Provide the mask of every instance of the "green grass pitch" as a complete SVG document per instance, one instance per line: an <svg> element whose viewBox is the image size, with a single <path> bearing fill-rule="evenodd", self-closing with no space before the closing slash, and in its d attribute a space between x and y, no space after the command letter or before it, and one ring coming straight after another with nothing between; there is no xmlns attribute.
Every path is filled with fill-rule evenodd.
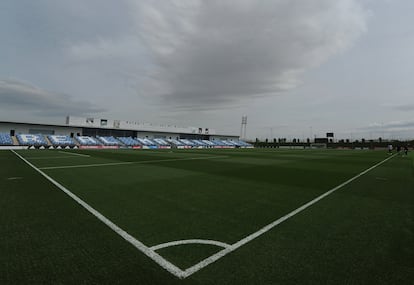
<svg viewBox="0 0 414 285"><path fill-rule="evenodd" d="M223 150L70 150L36 150L0 151L0 284L316 284L412 284L414 277L414 173L413 154L390 156L384 151L251 149ZM195 243L181 244L152 250L164 259L183 271L222 251L224 247L233 245L303 205L382 161L387 160L314 204L183 279L173 275L111 229L23 160L18 155L75 195L148 248L174 241L182 241L194 239L220 242L225 245Z"/></svg>

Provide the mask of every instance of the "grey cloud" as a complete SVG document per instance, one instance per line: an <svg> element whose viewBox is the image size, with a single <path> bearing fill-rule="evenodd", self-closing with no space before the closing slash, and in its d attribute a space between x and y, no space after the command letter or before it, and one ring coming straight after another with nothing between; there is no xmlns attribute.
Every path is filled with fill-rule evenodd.
<svg viewBox="0 0 414 285"><path fill-rule="evenodd" d="M218 1L185 1L167 2L140 2L138 11L137 24L141 37L151 53L155 65L150 80L154 81L150 86L159 86L156 90L146 90L156 95L161 95L168 104L193 108L214 107L225 104L229 105L252 96L263 96L274 95L299 85L304 71L321 64L333 56L349 48L353 43L366 29L366 21L368 14L356 0L271 1L239 0Z"/></svg>
<svg viewBox="0 0 414 285"><path fill-rule="evenodd" d="M394 109L402 111L414 111L414 104L408 104L406 105L402 105L394 106Z"/></svg>
<svg viewBox="0 0 414 285"><path fill-rule="evenodd" d="M113 60L117 59L126 70L133 70L131 66L138 66L145 61L145 72L140 71L138 75L138 93L150 98L161 106L166 106L181 110L200 110L233 107L242 104L248 99L278 95L301 84L301 76L304 72L325 62L330 58L348 49L366 29L366 22L369 15L358 0L312 0L308 1L296 0L283 1L227 0L211 0L207 1L187 0L176 1L124 0L123 4L128 7L125 11L123 23L133 23L115 36L101 34L91 39L74 42L65 49L68 55L77 62L106 61L106 67L113 68Z"/></svg>
<svg viewBox="0 0 414 285"><path fill-rule="evenodd" d="M28 112L33 114L45 116L63 116L68 114L79 115L85 115L104 111L104 110L96 107L89 102L79 101L74 101L69 95L51 92L21 81L5 79L0 80L0 102L2 109L9 109L11 108L20 111Z"/></svg>
<svg viewBox="0 0 414 285"><path fill-rule="evenodd" d="M414 128L414 120L402 120L400 121L392 121L381 123L373 123L365 127L361 128L361 130L386 131L390 131L388 132L396 131L400 131L413 130Z"/></svg>

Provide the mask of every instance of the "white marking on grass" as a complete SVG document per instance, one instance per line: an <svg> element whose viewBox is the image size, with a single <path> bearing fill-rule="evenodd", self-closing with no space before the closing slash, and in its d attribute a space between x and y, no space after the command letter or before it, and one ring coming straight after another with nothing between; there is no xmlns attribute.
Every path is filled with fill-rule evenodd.
<svg viewBox="0 0 414 285"><path fill-rule="evenodd" d="M26 157L26 159L31 160L44 160L61 159L66 159L73 158L71 159L75 158L71 156L45 156L43 157Z"/></svg>
<svg viewBox="0 0 414 285"><path fill-rule="evenodd" d="M229 156L212 156L208 157L196 157L188 158L166 159L157 160L137 161L124 162L108 163L96 164L76 165L62 166L46 167L42 167L38 169L45 170L57 169L78 168L98 167L109 166L125 165L132 164L144 164L148 163L165 162L176 161L197 160L217 159L220 158L226 158Z"/></svg>
<svg viewBox="0 0 414 285"><path fill-rule="evenodd" d="M11 177L7 178L7 180L19 180L24 178L22 177Z"/></svg>
<svg viewBox="0 0 414 285"><path fill-rule="evenodd" d="M63 169L76 168L83 168L96 167L111 166L124 165L133 164L136 162L120 162L116 163L110 163L94 164L76 165L62 166L44 167L38 168L41 170Z"/></svg>
<svg viewBox="0 0 414 285"><path fill-rule="evenodd" d="M312 200L289 213L282 217L267 225L256 232L251 234L248 236L215 254L203 260L191 267L187 268L184 272L184 278L185 278L193 274L203 268L235 250L249 242L255 239L285 221L321 200L336 191L345 186L353 181L384 163L393 157L393 156L384 160L365 170L353 177L328 191Z"/></svg>
<svg viewBox="0 0 414 285"><path fill-rule="evenodd" d="M85 157L90 157L90 155L81 154L77 153L75 153L64 151L60 151L58 152L71 155Z"/></svg>
<svg viewBox="0 0 414 285"><path fill-rule="evenodd" d="M230 245L226 243L221 242L212 240L194 239L191 239L187 240L180 240L159 244L151 247L149 248L155 251L164 248L175 246L190 244L199 244L212 245L220 247L226 248L230 247Z"/></svg>
<svg viewBox="0 0 414 285"><path fill-rule="evenodd" d="M69 190L46 174L27 160L13 150L11 150L14 154L39 173L80 205L89 212L106 225L116 233L150 258L162 267L172 274L182 279L184 272L179 268L165 259L159 255L153 250L148 247L115 224L80 198L74 194Z"/></svg>
<svg viewBox="0 0 414 285"><path fill-rule="evenodd" d="M386 181L389 179L381 177L376 177L375 179L377 180Z"/></svg>
<svg viewBox="0 0 414 285"><path fill-rule="evenodd" d="M170 242L150 247L145 246L143 243L137 240L112 222L74 194L32 164L13 150L10 150L21 159L69 196L123 238L162 267L175 276L182 279L186 278L214 262L267 232L283 222L301 212L336 191L347 185L358 178L386 162L395 156L395 155L389 157L349 179L341 184L333 188L303 205L246 237L231 245L215 241L201 240L186 240ZM192 266L183 271L179 268L156 253L155 250L167 247L181 244L194 243L193 241L197 241L199 243L212 244L224 247L224 249Z"/></svg>

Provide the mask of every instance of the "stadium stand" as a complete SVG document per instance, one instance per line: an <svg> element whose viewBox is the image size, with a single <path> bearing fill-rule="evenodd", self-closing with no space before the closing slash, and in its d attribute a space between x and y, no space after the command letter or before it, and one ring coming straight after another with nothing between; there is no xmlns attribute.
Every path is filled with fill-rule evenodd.
<svg viewBox="0 0 414 285"><path fill-rule="evenodd" d="M6 146L9 145L13 145L13 141L11 136L7 133L0 133L0 145Z"/></svg>
<svg viewBox="0 0 414 285"><path fill-rule="evenodd" d="M232 144L227 142L228 141L219 140L215 140L211 142L213 143L215 148L233 148L236 147Z"/></svg>
<svg viewBox="0 0 414 285"><path fill-rule="evenodd" d="M103 145L108 146L118 146L120 145L120 141L118 141L115 137L111 136L97 136L97 138Z"/></svg>
<svg viewBox="0 0 414 285"><path fill-rule="evenodd" d="M202 140L203 144L204 143L209 147L214 147L215 145L212 141L206 140Z"/></svg>
<svg viewBox="0 0 414 285"><path fill-rule="evenodd" d="M235 145L230 141L225 140L221 140L222 146L226 147L235 148Z"/></svg>
<svg viewBox="0 0 414 285"><path fill-rule="evenodd" d="M80 145L85 146L96 146L101 145L98 140L92 137L88 136L76 136L75 138L79 143Z"/></svg>
<svg viewBox="0 0 414 285"><path fill-rule="evenodd" d="M208 146L208 145L203 142L200 140L192 139L194 140L190 140L198 147L202 147L204 148Z"/></svg>
<svg viewBox="0 0 414 285"><path fill-rule="evenodd" d="M43 136L39 134L19 134L16 136L20 145L35 146L47 146L48 144L44 136Z"/></svg>
<svg viewBox="0 0 414 285"><path fill-rule="evenodd" d="M234 141L234 142L236 145L236 146L248 148L253 148L253 145L250 144L246 142L239 140L238 141Z"/></svg>
<svg viewBox="0 0 414 285"><path fill-rule="evenodd" d="M104 136L97 136L96 138L91 136L76 136L75 138L65 135L52 135L44 136L40 134L20 134L16 135L17 141L7 133L0 133L0 145L6 146L18 143L24 146L50 146L70 147L83 146L86 148L94 147L101 148L117 148L121 147L136 148L169 148L173 147L180 148L252 148L254 146L241 140L229 140L217 139L210 141L211 140L191 139L165 139L157 138L153 139L143 138L124 137Z"/></svg>
<svg viewBox="0 0 414 285"><path fill-rule="evenodd" d="M157 138L153 139L153 141L159 145L161 147L171 147L171 146L168 142L163 139Z"/></svg>
<svg viewBox="0 0 414 285"><path fill-rule="evenodd" d="M149 139L147 138L137 138L137 142L138 141L144 146L158 147L157 146L157 144Z"/></svg>
<svg viewBox="0 0 414 285"><path fill-rule="evenodd" d="M193 142L189 140L185 139L180 139L180 140L185 146L190 147L196 146L197 145Z"/></svg>
<svg viewBox="0 0 414 285"><path fill-rule="evenodd" d="M141 146L141 143L131 137L118 137L118 140L126 146Z"/></svg>
<svg viewBox="0 0 414 285"><path fill-rule="evenodd" d="M52 145L55 146L75 146L75 142L74 141L70 136L62 135L49 135L48 138Z"/></svg>
<svg viewBox="0 0 414 285"><path fill-rule="evenodd" d="M179 148L184 148L185 144L180 141L175 139L167 139L167 143L168 142L173 146Z"/></svg>

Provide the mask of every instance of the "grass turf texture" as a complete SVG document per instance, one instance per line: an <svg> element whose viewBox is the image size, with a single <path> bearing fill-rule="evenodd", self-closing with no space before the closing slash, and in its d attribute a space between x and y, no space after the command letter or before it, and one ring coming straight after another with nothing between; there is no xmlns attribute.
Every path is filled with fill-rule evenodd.
<svg viewBox="0 0 414 285"><path fill-rule="evenodd" d="M299 284L407 284L414 280L414 168L412 153L407 157L397 156L388 161L268 232L184 280L180 280L167 272L108 228L10 151L0 151L0 284L71 283L120 284ZM178 240L193 239L210 239L232 244L386 158L386 151L282 150L251 150L247 150L83 151L76 152L91 157L70 155L64 151L19 151L18 153L68 189L147 246ZM160 249L158 253L183 270L222 249L211 245L190 244Z"/></svg>

